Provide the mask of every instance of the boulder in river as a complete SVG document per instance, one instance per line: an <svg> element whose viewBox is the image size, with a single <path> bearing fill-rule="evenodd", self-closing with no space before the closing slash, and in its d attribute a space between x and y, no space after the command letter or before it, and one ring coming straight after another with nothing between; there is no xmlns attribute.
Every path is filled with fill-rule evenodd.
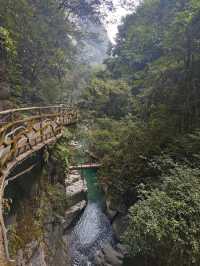
<svg viewBox="0 0 200 266"><path fill-rule="evenodd" d="M123 264L123 260L124 256L120 251L115 249L110 243L108 243L103 246L102 250L98 251L96 257L95 261L95 265L100 266L110 266L108 265L116 266L120 266Z"/></svg>
<svg viewBox="0 0 200 266"><path fill-rule="evenodd" d="M120 214L118 214L113 221L112 226L115 236L116 236L117 240L120 240L121 237L125 231L128 225L128 215Z"/></svg>
<svg viewBox="0 0 200 266"><path fill-rule="evenodd" d="M76 218L76 217L80 215L80 214L85 208L87 204L86 200L82 200L82 201L78 203L75 205L74 205L65 212L65 221L63 225L65 231L70 225L71 225Z"/></svg>
<svg viewBox="0 0 200 266"><path fill-rule="evenodd" d="M110 220L114 220L113 219L117 214L118 212L116 208L115 210L112 206L111 201L107 199L106 202L106 211L108 216Z"/></svg>
<svg viewBox="0 0 200 266"><path fill-rule="evenodd" d="M69 207L71 207L81 202L87 198L87 187L85 182L81 177L78 171L72 171L68 176L66 180L65 179L66 189L66 194L68 199L69 205Z"/></svg>

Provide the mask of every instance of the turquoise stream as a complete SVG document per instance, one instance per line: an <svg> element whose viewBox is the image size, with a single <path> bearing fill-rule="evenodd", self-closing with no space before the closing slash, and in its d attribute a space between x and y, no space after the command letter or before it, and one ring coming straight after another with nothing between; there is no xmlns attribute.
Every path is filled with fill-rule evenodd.
<svg viewBox="0 0 200 266"><path fill-rule="evenodd" d="M81 170L81 174L85 179L87 184L88 192L88 196L87 194L88 200L88 201L92 202L96 202L101 203L103 199L103 194L99 186L97 179L97 169L83 169L85 170Z"/></svg>
<svg viewBox="0 0 200 266"><path fill-rule="evenodd" d="M72 266L83 266L96 265L95 260L96 256L96 252L102 248L105 244L109 242L113 242L113 237L112 228L110 222L102 210L103 202L103 194L100 189L98 185L97 178L97 169L88 169L86 170L82 170L81 173L84 177L87 183L88 191L88 202L87 206L79 220L75 226L72 232L71 237L71 244L70 242L71 250Z"/></svg>

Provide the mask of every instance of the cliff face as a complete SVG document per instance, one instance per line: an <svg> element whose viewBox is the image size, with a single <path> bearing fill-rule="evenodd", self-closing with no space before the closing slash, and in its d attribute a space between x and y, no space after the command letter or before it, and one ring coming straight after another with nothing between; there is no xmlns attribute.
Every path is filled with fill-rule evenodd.
<svg viewBox="0 0 200 266"><path fill-rule="evenodd" d="M57 203L57 202L63 200L65 191L63 187L57 184L58 185L43 187L39 196L35 196L39 202L37 207L36 201L30 206L30 199L20 205L25 209L23 213L17 217L16 233L17 237L15 235L14 241L9 244L12 249L16 244L16 266L29 266L33 265L37 266L69 265L69 257L67 245L63 238L63 229L64 212L65 206ZM16 242L17 238L20 238L20 243Z"/></svg>
<svg viewBox="0 0 200 266"><path fill-rule="evenodd" d="M4 213L7 227L9 231L8 235L9 243L10 256L15 259L15 266L63 266L70 265L70 258L68 242L68 238L70 234L71 225L86 206L86 187L80 175L76 172L70 173L67 169L67 151L65 142L60 141L55 145L42 153L43 163L39 168L26 176L21 177L9 187L5 195L8 201L13 203Z"/></svg>

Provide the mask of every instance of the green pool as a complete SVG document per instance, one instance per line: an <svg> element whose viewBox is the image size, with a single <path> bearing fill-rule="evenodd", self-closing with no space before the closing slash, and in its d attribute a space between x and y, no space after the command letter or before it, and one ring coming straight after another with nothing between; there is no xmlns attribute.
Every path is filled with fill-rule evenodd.
<svg viewBox="0 0 200 266"><path fill-rule="evenodd" d="M81 174L85 179L87 183L88 193L88 201L93 202L102 202L103 198L103 194L100 187L99 186L97 179L97 169L83 169L82 171L81 169Z"/></svg>

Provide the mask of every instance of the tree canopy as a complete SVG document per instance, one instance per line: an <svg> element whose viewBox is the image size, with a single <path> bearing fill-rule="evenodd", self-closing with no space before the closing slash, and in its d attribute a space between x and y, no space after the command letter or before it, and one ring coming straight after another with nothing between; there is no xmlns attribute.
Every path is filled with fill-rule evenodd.
<svg viewBox="0 0 200 266"><path fill-rule="evenodd" d="M84 96L84 105L95 118L92 123L90 135L90 148L100 158L103 165L100 175L100 183L106 187L106 194L110 201L110 205L119 212L129 210L129 225L122 240L128 245L132 265L171 265L175 266L186 265L199 265L199 208L200 204L198 195L199 183L199 129L200 97L199 93L200 79L200 37L199 33L200 21L200 5L198 0L143 0L138 6L134 12L125 17L119 28L116 44L110 49L110 57L105 61L106 69L95 74ZM110 96L119 93L120 86L120 93L119 98ZM116 117L110 110L115 110ZM127 84L123 88L120 84Z"/></svg>
<svg viewBox="0 0 200 266"><path fill-rule="evenodd" d="M75 77L75 68L77 72L82 71L77 60L78 51L80 50L84 36L80 31L77 19L95 19L95 23L100 23L100 10L101 1L85 1L79 0L75 1L47 0L42 1L22 0L7 0L9 1L0 0L0 23L1 55L2 67L4 70L4 77L10 84L13 101L24 103L58 102L69 96L72 77ZM110 5L109 1L106 1L106 5Z"/></svg>

